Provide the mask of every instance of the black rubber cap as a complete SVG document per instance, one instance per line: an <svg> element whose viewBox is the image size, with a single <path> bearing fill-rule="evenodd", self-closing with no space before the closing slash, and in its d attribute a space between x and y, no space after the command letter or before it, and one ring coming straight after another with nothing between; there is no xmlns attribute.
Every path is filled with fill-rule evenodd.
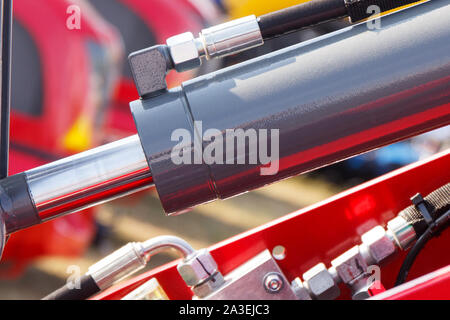
<svg viewBox="0 0 450 320"><path fill-rule="evenodd" d="M36 209L33 201L29 192L25 174L23 173L8 177L0 181L0 210L6 226L6 233L9 234L37 224L41 223L41 220Z"/></svg>

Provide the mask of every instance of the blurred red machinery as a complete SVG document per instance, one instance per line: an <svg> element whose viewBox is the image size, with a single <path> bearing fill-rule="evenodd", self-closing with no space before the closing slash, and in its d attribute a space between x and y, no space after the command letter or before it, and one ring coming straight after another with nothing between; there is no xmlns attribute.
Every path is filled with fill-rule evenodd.
<svg viewBox="0 0 450 320"><path fill-rule="evenodd" d="M82 2L52 0L40 1L17 0L14 4L14 27L13 62L14 72L12 78L11 157L10 173L14 174L46 163L75 152L79 152L95 145L94 127L100 122L112 89L115 84L115 73L123 57L121 42L118 33L88 8L82 7L83 13L80 17L80 29L68 29L67 20L71 16L70 5L84 6ZM95 232L93 210L89 209L83 215L75 215L32 228L25 233L19 232L11 237L4 257L8 268L2 270L1 276L13 276L19 274L29 261L43 255L58 255L71 256L81 254L90 243Z"/></svg>
<svg viewBox="0 0 450 320"><path fill-rule="evenodd" d="M187 31L198 32L207 24L218 18L215 5L208 0L173 0L169 1L163 0L90 0L90 2L107 21L116 27L123 39L126 54L163 42L169 37ZM137 132L129 109L129 102L139 97L133 81L129 64L124 64L121 74L120 84L116 90L111 108L109 108L104 125L105 141L111 141ZM195 75L193 71L181 73L171 72L168 76L167 80L169 87L175 86Z"/></svg>
<svg viewBox="0 0 450 320"><path fill-rule="evenodd" d="M128 66L124 61L124 47L128 53L159 42L172 35L188 30L199 30L211 19L215 17L212 5L208 0L201 1L179 0L174 1L152 0L91 0L92 6L86 0L46 0L41 1L15 0L14 5L14 29L11 137L11 174L21 172L73 153L82 151L103 142L128 135L136 130L127 104L138 96ZM9 240L4 256L6 269L1 270L0 276L13 276L19 274L30 261L38 257L48 255L76 256L81 254L91 242L96 231L92 209L88 209L84 214L68 216L14 235ZM70 7L74 5L80 8L80 28L71 29L67 25L68 21L75 12ZM169 75L169 85L175 85L191 77L192 73ZM46 241L41 241L45 233Z"/></svg>
<svg viewBox="0 0 450 320"><path fill-rule="evenodd" d="M152 0L92 0L93 7L85 0L44 0L40 1L16 0L14 4L14 29L11 137L11 175L49 162L69 154L82 151L105 141L128 135L136 131L127 103L138 97L128 67L123 58L123 51L131 52L158 42L174 34L189 30L198 30L214 16L212 4L207 0L202 1L178 0L174 1ZM13 276L19 274L28 263L37 257L49 255L74 256L80 255L91 242L96 230L92 209L88 209L84 214L68 216L14 235L9 240L4 256L5 266L1 271L0 276ZM67 22L75 12L70 7L74 5L80 8L80 28L71 29L67 27ZM175 85L193 75L189 72L182 74L170 74L168 84ZM103 14L116 28L103 19ZM44 233L47 240L42 241Z"/></svg>

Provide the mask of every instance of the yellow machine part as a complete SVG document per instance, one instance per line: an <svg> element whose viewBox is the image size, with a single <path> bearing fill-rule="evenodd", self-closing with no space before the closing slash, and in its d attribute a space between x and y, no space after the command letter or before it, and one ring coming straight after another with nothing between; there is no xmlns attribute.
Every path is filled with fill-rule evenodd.
<svg viewBox="0 0 450 320"><path fill-rule="evenodd" d="M292 6L314 0L224 0L223 2L227 10L228 10L230 19L234 19L254 14L254 15L258 16ZM422 3L430 1L428 0L418 0L420 1L410 4L391 10L381 13L384 15Z"/></svg>
<svg viewBox="0 0 450 320"><path fill-rule="evenodd" d="M76 153L84 151L92 147L92 141L93 131L92 124L89 120L89 118L84 116L80 116L75 122L66 135L63 140L64 149L69 152Z"/></svg>
<svg viewBox="0 0 450 320"><path fill-rule="evenodd" d="M254 14L258 16L288 7L303 3L310 0L225 0L224 4L230 14L230 18L234 19Z"/></svg>

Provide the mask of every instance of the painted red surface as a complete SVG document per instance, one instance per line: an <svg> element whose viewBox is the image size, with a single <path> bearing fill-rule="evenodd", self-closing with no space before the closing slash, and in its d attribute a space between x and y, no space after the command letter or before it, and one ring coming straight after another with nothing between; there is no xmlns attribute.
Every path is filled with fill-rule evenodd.
<svg viewBox="0 0 450 320"><path fill-rule="evenodd" d="M329 267L332 260L353 246L359 244L360 235L377 225L383 226L401 210L410 205L410 198L419 191L424 195L450 181L450 171L442 168L450 168L450 150L427 160L413 164L341 193L329 199L222 242L210 248L212 254L217 262L222 273L226 274L266 248L271 250L278 245L283 245L286 249L286 258L278 263L290 281L321 261ZM121 283L97 296L95 299L119 299L152 277L156 278L171 299L190 299L192 294L178 274L175 262L143 274ZM409 280L443 267L450 265L450 255L447 254L450 241L450 233L447 229L439 238L431 240L418 257L410 273ZM401 264L405 256L403 252L381 269L381 282L386 289L392 288ZM448 280L448 276L434 280L433 286L440 288L431 296L441 298L450 298L449 294L439 282ZM349 298L349 291L342 286L343 298ZM428 297L417 293L417 297L410 294L410 298ZM420 292L426 292L424 285Z"/></svg>
<svg viewBox="0 0 450 320"><path fill-rule="evenodd" d="M430 274L425 275L401 286L388 291L378 297L373 297L376 298L386 300L450 300L450 266L447 266L436 271Z"/></svg>

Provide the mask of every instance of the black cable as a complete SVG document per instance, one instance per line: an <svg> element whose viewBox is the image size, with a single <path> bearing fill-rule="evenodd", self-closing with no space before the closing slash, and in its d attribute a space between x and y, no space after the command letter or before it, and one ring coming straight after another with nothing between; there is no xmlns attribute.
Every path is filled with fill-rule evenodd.
<svg viewBox="0 0 450 320"><path fill-rule="evenodd" d="M11 70L12 48L12 23L13 17L12 0L2 0L2 47L1 58L2 62L1 71L1 96L0 119L0 179L4 178L8 175L9 149L10 113L11 93Z"/></svg>
<svg viewBox="0 0 450 320"><path fill-rule="evenodd" d="M55 291L42 299L43 300L85 300L97 293L101 291L99 287L98 287L96 283L90 275L84 275L80 280L80 284L79 288L75 288L71 289L66 285Z"/></svg>
<svg viewBox="0 0 450 320"><path fill-rule="evenodd" d="M430 239L439 234L443 230L449 226L450 218L450 210L449 210L435 221L435 226L431 226L422 234L409 252L402 265L396 280L395 286L403 284L406 280L409 272L413 264L419 253L424 247Z"/></svg>
<svg viewBox="0 0 450 320"><path fill-rule="evenodd" d="M265 40L309 26L348 15L347 13L344 0L314 0L260 16L258 20L262 35Z"/></svg>

